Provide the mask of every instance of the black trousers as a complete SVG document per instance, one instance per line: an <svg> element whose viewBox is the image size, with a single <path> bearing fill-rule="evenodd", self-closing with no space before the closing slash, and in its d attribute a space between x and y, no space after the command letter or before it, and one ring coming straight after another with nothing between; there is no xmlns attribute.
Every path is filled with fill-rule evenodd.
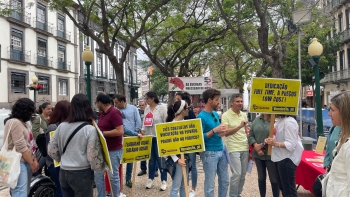
<svg viewBox="0 0 350 197"><path fill-rule="evenodd" d="M273 197L279 197L279 188L277 178L277 173L275 168L275 164L270 160L261 160L257 158L254 158L256 164L258 175L258 183L260 195L260 197L265 197L266 195L266 171L267 169L268 173L271 184L272 189Z"/></svg>
<svg viewBox="0 0 350 197"><path fill-rule="evenodd" d="M277 173L277 179L279 187L282 192L283 197L297 197L297 193L296 189L295 178L296 165L293 163L291 159L287 158L275 163L275 165Z"/></svg>
<svg viewBox="0 0 350 197"><path fill-rule="evenodd" d="M63 196L64 197L93 197L94 172L90 169L78 170L63 170L61 167L59 176L61 188Z"/></svg>

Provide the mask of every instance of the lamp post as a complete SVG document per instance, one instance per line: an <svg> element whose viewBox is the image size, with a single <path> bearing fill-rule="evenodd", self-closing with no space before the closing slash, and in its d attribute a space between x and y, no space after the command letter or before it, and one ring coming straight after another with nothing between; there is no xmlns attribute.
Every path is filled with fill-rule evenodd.
<svg viewBox="0 0 350 197"><path fill-rule="evenodd" d="M36 109L36 91L37 87L38 79L36 75L35 74L32 78L33 85L34 89L33 87L34 95L34 99L35 107Z"/></svg>
<svg viewBox="0 0 350 197"><path fill-rule="evenodd" d="M90 70L90 66L94 58L94 55L92 51L91 51L89 46L86 46L85 50L82 53L82 59L85 63L87 72L87 84L86 88L87 96L91 104L91 87Z"/></svg>
<svg viewBox="0 0 350 197"><path fill-rule="evenodd" d="M316 93L316 107L315 105L316 112L317 118L316 116L317 124L317 132L318 136L324 136L323 131L322 109L321 101L320 88L320 82L319 71L318 62L323 51L323 47L317 40L317 38L313 38L311 43L308 48L308 52L310 56L312 56L313 59L315 63L313 67L315 77Z"/></svg>
<svg viewBox="0 0 350 197"><path fill-rule="evenodd" d="M251 86L249 83L247 87L248 93L248 103L250 106L250 94ZM250 123L251 119L251 115L248 110L248 120ZM249 111L249 108L248 109Z"/></svg>

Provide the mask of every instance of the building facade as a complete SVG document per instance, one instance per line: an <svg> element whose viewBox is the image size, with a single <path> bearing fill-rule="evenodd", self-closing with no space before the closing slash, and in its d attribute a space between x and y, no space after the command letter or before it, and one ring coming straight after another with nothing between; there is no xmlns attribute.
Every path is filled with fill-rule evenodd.
<svg viewBox="0 0 350 197"><path fill-rule="evenodd" d="M0 79L2 86L2 91L0 95L0 108L11 108L15 101L23 97L34 99L34 91L30 91L26 86L32 83L32 77L37 76L43 88L37 92L36 101L37 106L46 101L52 102L54 104L61 100L70 100L74 94L78 92L78 83L80 59L80 51L78 45L78 31L71 20L63 13L49 10L47 2L38 0L34 2L33 6L27 6L34 1L27 0L10 0L8 5L12 10L10 14L0 17L1 35L0 43L1 49ZM76 16L75 12L71 11L72 16Z"/></svg>
<svg viewBox="0 0 350 197"><path fill-rule="evenodd" d="M337 61L336 65L330 65L330 73L326 75L324 79L321 80L321 85L324 86L324 105L329 105L331 98L342 91L350 90L350 72L349 68L350 58L350 2L345 0L332 0L328 2L328 6L336 20L334 24L334 29L327 38L332 38L336 34L340 34L341 46L337 54Z"/></svg>

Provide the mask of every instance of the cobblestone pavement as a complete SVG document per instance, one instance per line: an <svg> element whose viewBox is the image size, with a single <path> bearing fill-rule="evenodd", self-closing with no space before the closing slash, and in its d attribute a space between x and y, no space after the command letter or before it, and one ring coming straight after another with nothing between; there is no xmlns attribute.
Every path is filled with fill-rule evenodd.
<svg viewBox="0 0 350 197"><path fill-rule="evenodd" d="M168 175L168 189L165 191L160 191L159 189L161 184L160 177L156 177L154 181L154 187L151 189L145 189L146 182L148 177L145 175L140 177L136 176L135 192L135 196L140 197L168 197L170 192L171 184L171 179ZM254 165L253 169L252 174L247 174L245 183L242 195L242 197L258 197L259 195L256 167ZM202 163L197 155L198 180L197 193L197 197L204 197L203 189L204 185L204 175ZM300 186L298 190L298 196L301 197L314 197L310 192L305 190ZM0 186L0 197L10 197L9 193L9 189L3 189L2 191ZM131 193L131 189L125 186L125 180L124 179L123 189L123 193L128 197L129 197ZM267 192L266 197L272 197L272 193L270 184L268 179L267 182ZM215 196L217 196L217 183L216 185L215 192ZM137 174L139 171L139 163L136 172ZM94 197L98 196L95 189ZM124 166L124 178L125 176L125 164Z"/></svg>

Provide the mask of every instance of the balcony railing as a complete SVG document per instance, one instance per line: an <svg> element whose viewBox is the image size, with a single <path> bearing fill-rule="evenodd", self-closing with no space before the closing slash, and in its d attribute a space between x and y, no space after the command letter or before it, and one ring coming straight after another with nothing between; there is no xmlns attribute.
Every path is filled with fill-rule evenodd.
<svg viewBox="0 0 350 197"><path fill-rule="evenodd" d="M35 28L36 28L48 33L53 34L53 25L51 23L43 22L39 20L36 19L38 18L34 18L34 24Z"/></svg>
<svg viewBox="0 0 350 197"><path fill-rule="evenodd" d="M31 63L31 51L27 51L14 49L10 47L8 47L8 59L16 61L23 62Z"/></svg>
<svg viewBox="0 0 350 197"><path fill-rule="evenodd" d="M350 40L350 29L346 29L348 30L344 30L344 31L340 33L340 40L342 43L347 41Z"/></svg>
<svg viewBox="0 0 350 197"><path fill-rule="evenodd" d="M66 71L70 71L70 67L71 63L70 61L65 61L57 60L57 69Z"/></svg>
<svg viewBox="0 0 350 197"><path fill-rule="evenodd" d="M321 83L336 82L340 80L346 80L350 79L350 71L349 69L346 69L342 70L329 73L326 75L325 76L322 80L320 80Z"/></svg>
<svg viewBox="0 0 350 197"><path fill-rule="evenodd" d="M87 69L84 69L84 76L87 76ZM93 72L94 71L90 70L90 76L93 76Z"/></svg>
<svg viewBox="0 0 350 197"><path fill-rule="evenodd" d="M343 4L346 0L332 0L330 3L332 7L330 8L334 8L339 6Z"/></svg>
<svg viewBox="0 0 350 197"><path fill-rule="evenodd" d="M67 31L62 31L57 29L56 34L57 32L57 37L63 38L64 39L70 41L70 39L71 33Z"/></svg>
<svg viewBox="0 0 350 197"><path fill-rule="evenodd" d="M105 73L97 73L96 78L107 79L107 74Z"/></svg>
<svg viewBox="0 0 350 197"><path fill-rule="evenodd" d="M35 55L37 60L37 65L42 66L49 67L51 68L53 64L53 57L46 57L37 54Z"/></svg>
<svg viewBox="0 0 350 197"><path fill-rule="evenodd" d="M16 9L14 10L10 13L10 17L16 20L27 24L30 25L31 15L31 13ZM13 9L12 7L11 9Z"/></svg>

